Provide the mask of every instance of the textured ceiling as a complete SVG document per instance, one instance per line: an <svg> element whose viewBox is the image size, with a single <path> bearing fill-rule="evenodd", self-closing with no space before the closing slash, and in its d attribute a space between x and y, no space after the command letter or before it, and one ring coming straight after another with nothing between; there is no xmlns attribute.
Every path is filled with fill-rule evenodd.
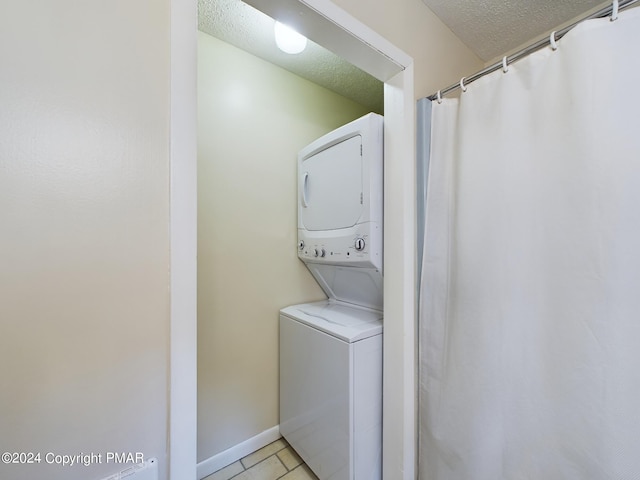
<svg viewBox="0 0 640 480"><path fill-rule="evenodd" d="M357 102L376 112L383 113L383 83L325 49L310 41L306 50L300 54L290 55L281 52L275 45L273 34L273 19L240 0L198 0L200 30ZM598 0L422 0L464 43L482 59L487 62L512 52L564 26L573 20L587 15L611 2Z"/></svg>
<svg viewBox="0 0 640 480"><path fill-rule="evenodd" d="M273 32L274 20L261 12L239 0L198 0L198 27L202 31L326 88L344 96L379 113L383 113L383 83L320 46L310 41L304 52L294 55L283 53L276 47Z"/></svg>
<svg viewBox="0 0 640 480"><path fill-rule="evenodd" d="M595 8L611 3L600 0L422 0L472 51L483 60L488 61L504 55L537 39L574 19L592 12Z"/></svg>

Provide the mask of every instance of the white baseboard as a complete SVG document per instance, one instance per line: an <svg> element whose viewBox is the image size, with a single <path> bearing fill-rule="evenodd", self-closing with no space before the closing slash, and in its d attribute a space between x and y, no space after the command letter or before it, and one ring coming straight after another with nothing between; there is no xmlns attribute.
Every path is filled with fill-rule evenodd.
<svg viewBox="0 0 640 480"><path fill-rule="evenodd" d="M242 442L197 464L197 478L201 479L233 463L247 455L281 438L278 424L275 426L262 432L257 435Z"/></svg>

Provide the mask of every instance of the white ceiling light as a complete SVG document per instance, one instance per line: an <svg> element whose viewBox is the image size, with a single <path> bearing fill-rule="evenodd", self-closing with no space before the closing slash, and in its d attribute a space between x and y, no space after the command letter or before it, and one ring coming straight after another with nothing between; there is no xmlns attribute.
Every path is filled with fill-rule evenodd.
<svg viewBox="0 0 640 480"><path fill-rule="evenodd" d="M274 28L275 40L279 49L288 54L296 54L301 52L305 49L307 42L307 38L282 23L276 21Z"/></svg>

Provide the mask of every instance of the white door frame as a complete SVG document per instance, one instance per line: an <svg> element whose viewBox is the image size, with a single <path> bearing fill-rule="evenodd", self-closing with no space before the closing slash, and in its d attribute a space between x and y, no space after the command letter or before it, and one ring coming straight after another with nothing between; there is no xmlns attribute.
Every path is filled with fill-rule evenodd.
<svg viewBox="0 0 640 480"><path fill-rule="evenodd" d="M294 24L308 37L384 82L385 129L384 262L384 335L383 478L389 480L412 480L416 479L415 308L415 103L412 59L385 39L328 0L244 0L275 18ZM196 479L197 331L196 309L197 295L196 273L197 223L197 140L196 136L197 100L196 86L197 64L197 0L171 0L171 220L171 323L169 451L170 480Z"/></svg>
<svg viewBox="0 0 640 480"><path fill-rule="evenodd" d="M173 480L196 479L197 445L197 200L197 0L171 0L170 5L170 248L170 349L169 382L168 478Z"/></svg>

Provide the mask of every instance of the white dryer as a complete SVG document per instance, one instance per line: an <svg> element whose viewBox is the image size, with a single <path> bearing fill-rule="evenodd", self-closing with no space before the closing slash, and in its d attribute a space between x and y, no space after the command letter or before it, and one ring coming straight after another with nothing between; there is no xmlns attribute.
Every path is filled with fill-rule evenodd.
<svg viewBox="0 0 640 480"><path fill-rule="evenodd" d="M383 218L383 116L371 113L325 135L300 151L298 155L298 256L306 265L329 298L382 310Z"/></svg>
<svg viewBox="0 0 640 480"><path fill-rule="evenodd" d="M325 301L287 307L280 311L280 432L321 480L377 480L381 478L382 424L382 315L383 281L382 265L383 203L382 191L383 173L383 117L372 113L333 131L302 149L298 156L298 254L329 298Z"/></svg>

